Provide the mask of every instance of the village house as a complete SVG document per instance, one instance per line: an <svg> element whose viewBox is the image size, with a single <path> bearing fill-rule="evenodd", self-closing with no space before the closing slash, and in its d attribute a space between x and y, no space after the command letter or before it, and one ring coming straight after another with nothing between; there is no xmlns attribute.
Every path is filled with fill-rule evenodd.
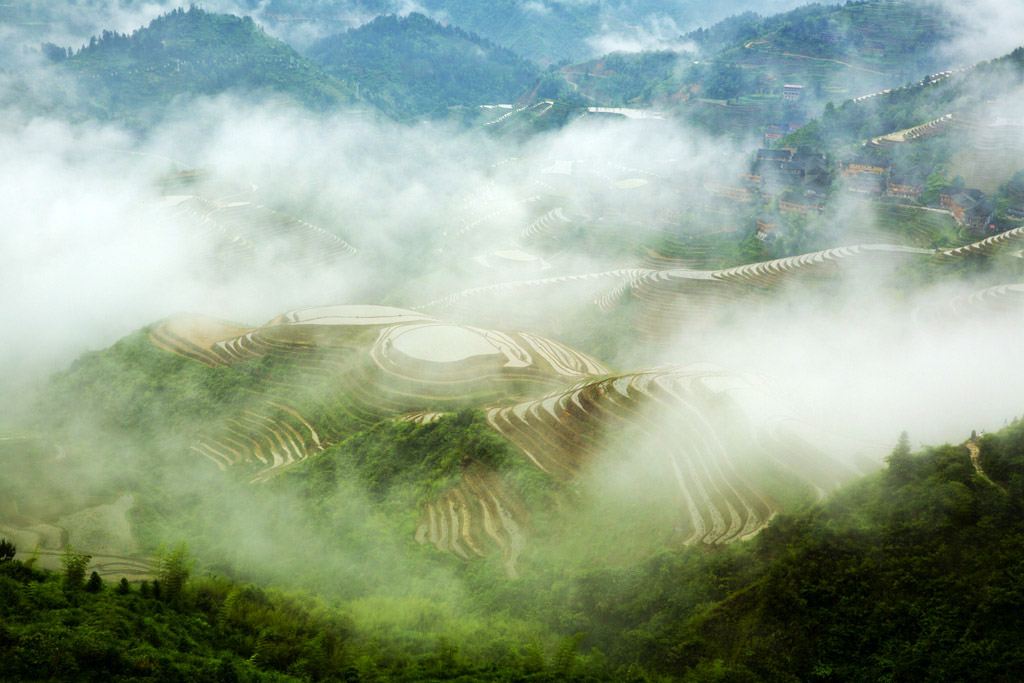
<svg viewBox="0 0 1024 683"><path fill-rule="evenodd" d="M783 101L792 102L800 101L805 86L788 84L783 86Z"/></svg>
<svg viewBox="0 0 1024 683"><path fill-rule="evenodd" d="M754 160L755 164L759 162L776 162L787 163L793 160L796 150L788 147L786 148L773 149L769 148L761 148L756 151Z"/></svg>
<svg viewBox="0 0 1024 683"><path fill-rule="evenodd" d="M865 174L879 176L887 174L890 169L890 165L888 161L873 158L868 156L860 155L851 155L840 159L840 169L844 176L851 177Z"/></svg>
<svg viewBox="0 0 1024 683"><path fill-rule="evenodd" d="M744 179L757 186L763 197L777 196L788 188L801 187L811 187L820 192L826 191L831 182L830 174L824 156L804 150L798 151L790 148L780 149L759 149L755 155L755 161L750 173L740 175Z"/></svg>
<svg viewBox="0 0 1024 683"><path fill-rule="evenodd" d="M995 215L995 209L992 203L988 199L983 198L965 211L963 222L964 227L971 232L980 235L995 231L996 227L994 223Z"/></svg>
<svg viewBox="0 0 1024 683"><path fill-rule="evenodd" d="M892 171L886 183L886 196L897 197L916 201L926 189L926 180L932 169L925 166L916 166L903 171Z"/></svg>
<svg viewBox="0 0 1024 683"><path fill-rule="evenodd" d="M976 234L983 234L994 228L995 208L982 191L977 189L961 189L948 186L940 189L940 205L949 210L959 225Z"/></svg>
<svg viewBox="0 0 1024 683"><path fill-rule="evenodd" d="M847 191L860 194L881 195L886 188L886 178L890 169L890 162L865 155L849 155L840 159L839 164L845 187Z"/></svg>
<svg viewBox="0 0 1024 683"><path fill-rule="evenodd" d="M813 211L820 211L824 210L824 204L823 200L805 193L793 191L788 191L779 197L778 204L779 214L785 214L790 213L807 214Z"/></svg>
<svg viewBox="0 0 1024 683"><path fill-rule="evenodd" d="M958 223L962 223L963 215L964 211L985 197L984 192L977 189L966 189L949 186L945 186L940 191L939 195L941 207L951 211Z"/></svg>

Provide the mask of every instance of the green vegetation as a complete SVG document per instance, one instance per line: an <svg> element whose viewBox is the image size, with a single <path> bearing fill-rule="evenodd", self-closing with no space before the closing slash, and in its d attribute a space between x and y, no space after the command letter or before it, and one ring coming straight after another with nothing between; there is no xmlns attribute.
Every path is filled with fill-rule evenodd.
<svg viewBox="0 0 1024 683"><path fill-rule="evenodd" d="M188 584L175 598L159 597L145 584L138 591L125 584L115 591L90 582L90 588L70 588L56 575L38 571L19 561L0 563L0 676L6 680L39 681L267 681L353 680L345 677L358 662L345 648L351 626L347 620L308 596L287 595L210 577Z"/></svg>
<svg viewBox="0 0 1024 683"><path fill-rule="evenodd" d="M216 578L183 579L178 598L122 588L77 589L15 561L0 562L0 632L7 646L0 657L0 673L24 679L92 680L96 677L193 675L195 680L219 680L229 668L243 680L260 680L274 672L304 681L358 675L361 680L561 680L624 680L641 672L677 680L809 680L832 676L839 680L1009 680L1024 662L1016 615L1024 604L1024 593L1016 577L1024 535L1024 425L1016 424L980 440L980 462L995 484L977 475L963 446L942 446L911 455L905 438L892 453L887 470L851 486L803 512L781 517L753 541L706 549L666 549L646 562L565 572L575 562L551 544L539 551L542 561L518 582L501 581L468 567L465 598L484 612L504 611L503 620L520 623L513 640L471 641L464 630L437 643L395 649L380 629L382 614L371 620L358 600L340 608L299 594L286 595ZM326 471L323 464L294 479L323 488ZM418 609L410 596L404 609Z"/></svg>
<svg viewBox="0 0 1024 683"><path fill-rule="evenodd" d="M826 108L824 115L785 139L782 144L836 149L875 137L896 132L929 122L949 113L968 120L983 118L983 112L991 106L985 104L996 95L1012 91L1019 86L1024 75L1024 48L1019 48L1003 58L980 64L971 70L958 72L937 82L917 83L859 102L848 101L837 107Z"/></svg>
<svg viewBox="0 0 1024 683"><path fill-rule="evenodd" d="M510 51L494 45L475 35L454 27L446 27L418 13L413 13L405 17L381 16L359 28L318 41L308 53L329 72L343 80L358 85L360 96L397 118L408 118L427 114L444 115L450 106L489 104L514 101L526 92L537 76L537 67Z"/></svg>
<svg viewBox="0 0 1024 683"><path fill-rule="evenodd" d="M0 679L49 681L660 681L1010 681L1024 666L1020 621L1024 595L1024 422L969 442L913 452L904 432L881 472L866 457L840 474L826 471L831 454L785 431L786 417L748 430L731 409L765 409L725 376L614 375L546 339L525 350L529 332L487 331L489 348L471 332L412 335L399 342L398 327L428 328L438 321L387 313L349 325L303 324L300 314L229 340L231 325L199 320L147 326L103 351L85 354L41 389L27 421L4 427L0 467ZM953 179L958 143L944 137L900 147L860 148L861 139L923 122L951 108L977 109L981 92L1020 82L1023 50L968 73L835 107L785 142L813 146L799 175L720 178L712 172L595 167L590 191L562 190L585 180L586 162L540 177L507 216L570 214L552 227L522 232L514 245L556 266L544 283L508 282L510 297L545 299L537 315L604 360L649 363L645 321L662 315L685 345L711 325L759 310L791 281L834 308L839 261L811 254L804 278L798 260L708 275L685 269L722 269L882 238L893 243L937 249L962 243L952 216L926 205ZM924 68L941 22L905 2L850 2L843 6L811 5L775 18L741 15L689 36L705 54L694 60L668 52L611 55L580 65L539 69L503 46L419 15L381 17L311 48L321 67L265 34L253 21L191 9L173 11L129 36L105 33L78 52L45 45L52 70L75 76L88 94L76 115L146 127L177 97L247 91L327 112L357 96L399 120L451 116L478 125L476 105L532 96L531 105L486 129L490 135L526 138L585 114L589 98L607 104L687 103L686 115L710 129L749 133L751 120L799 114L770 84L791 74L805 75L814 98L843 69L885 69L884 78ZM382 297L421 297L438 260L464 263L496 245L507 197L496 164L481 195L462 206L467 234L474 210L484 211L478 235L433 234L406 255L411 267L380 268ZM495 31L507 19L507 44L574 55L600 15L599 3L537 3L537 21L521 22L522 2L425 2ZM1004 250L957 260L919 252L881 287L909 296L933 282L1021 282L1024 261ZM834 201L835 153L855 149L928 178L921 200ZM1024 171L1008 177L994 199L1002 222L1024 196ZM595 293L611 313L594 323L595 306L560 305L562 283ZM772 334L729 341L767 359L801 348L771 349ZM622 272L571 277L563 262L608 265ZM60 574L38 570L40 546L51 560L60 551ZM453 296L452 319L473 320L473 306ZM723 169L732 163L710 144L708 153ZM804 480L796 472L806 461L820 479ZM113 538L131 549L96 549Z"/></svg>
<svg viewBox="0 0 1024 683"><path fill-rule="evenodd" d="M600 21L600 7L595 3L579 3L549 2L531 7L516 0L497 0L483 4L470 0L425 0L422 5L429 10L442 12L450 16L455 24L485 37L497 44L513 50L531 59L550 63L564 60L575 61L591 54L592 49L585 40L598 28ZM538 11L542 7L548 11Z"/></svg>
<svg viewBox="0 0 1024 683"><path fill-rule="evenodd" d="M284 97L302 106L315 110L331 109L352 100L349 88L280 41L269 36L249 18L210 13L193 6L186 10L176 9L128 35L105 31L76 52L51 46L45 46L45 53L59 64L54 66L73 76L87 94L81 102L71 104L73 115L118 120L129 125L144 127L165 115L165 109L177 97L234 93L251 97Z"/></svg>

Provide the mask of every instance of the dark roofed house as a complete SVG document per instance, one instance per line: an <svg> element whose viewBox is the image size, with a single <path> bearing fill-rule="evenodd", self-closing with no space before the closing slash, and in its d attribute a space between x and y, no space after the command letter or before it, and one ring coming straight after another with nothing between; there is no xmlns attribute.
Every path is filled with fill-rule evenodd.
<svg viewBox="0 0 1024 683"><path fill-rule="evenodd" d="M955 192L951 195L941 195L940 200L948 196L948 207L954 217L959 224L964 225L966 221L965 217L968 211L972 209L975 205L984 200L985 195L981 190L973 189L968 189Z"/></svg>
<svg viewBox="0 0 1024 683"><path fill-rule="evenodd" d="M848 192L860 194L881 195L886 185L884 176L871 173L862 173L856 174L848 175L843 178L843 185Z"/></svg>
<svg viewBox="0 0 1024 683"><path fill-rule="evenodd" d="M883 175L889 171L890 166L888 161L871 157L866 155L849 155L840 159L840 168L844 175L849 177L866 174L873 175Z"/></svg>
<svg viewBox="0 0 1024 683"><path fill-rule="evenodd" d="M962 210L976 202L981 200L985 195L981 190L975 189L966 189L953 186L945 186L939 190L940 204L943 208L951 210L955 217L958 210ZM959 194L959 202L955 201ZM956 206L960 207L959 209L953 208Z"/></svg>
<svg viewBox="0 0 1024 683"><path fill-rule="evenodd" d="M931 173L931 169L925 166L916 166L906 170L891 172L886 184L886 195L893 197L899 197L916 201L925 190L927 177Z"/></svg>
<svg viewBox="0 0 1024 683"><path fill-rule="evenodd" d="M986 198L983 191L976 189L959 189L952 187L944 187L940 192L940 201L942 206L949 209L958 224L977 234L983 234L988 232L994 221L995 211L993 204Z"/></svg>
<svg viewBox="0 0 1024 683"><path fill-rule="evenodd" d="M788 191L779 197L778 206L780 214L793 213L806 214L812 211L822 211L824 207L823 199L818 198L809 193L802 193L794 191Z"/></svg>
<svg viewBox="0 0 1024 683"><path fill-rule="evenodd" d="M757 158L749 175L759 179L762 194L775 195L787 187L799 186L813 181L821 185L828 185L830 181L828 168L823 155L804 150L798 151L787 150L759 150Z"/></svg>
<svg viewBox="0 0 1024 683"><path fill-rule="evenodd" d="M755 163L764 161L777 162L790 162L793 158L795 154L795 150L790 148L775 149L761 148L755 154Z"/></svg>
<svg viewBox="0 0 1024 683"><path fill-rule="evenodd" d="M995 208L989 200L984 198L975 203L968 209L964 213L963 226L975 234L983 235L995 231L994 219L995 217Z"/></svg>

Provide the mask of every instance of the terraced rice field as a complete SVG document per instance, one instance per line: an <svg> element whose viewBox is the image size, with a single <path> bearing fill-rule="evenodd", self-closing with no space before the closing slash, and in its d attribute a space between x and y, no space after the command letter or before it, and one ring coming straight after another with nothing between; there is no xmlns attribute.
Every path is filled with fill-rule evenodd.
<svg viewBox="0 0 1024 683"><path fill-rule="evenodd" d="M949 240L958 245L957 224L951 214L904 205L869 202L873 217L872 229L885 233L887 239L897 239L909 245L927 248L942 239Z"/></svg>
<svg viewBox="0 0 1024 683"><path fill-rule="evenodd" d="M137 582L156 579L156 566L151 559L139 556L129 556L98 554L93 554L87 569L87 573L95 571L106 581L119 581L122 577L126 578L131 582ZM38 550L34 552L17 552L16 559L24 561L35 555L37 559L37 566L51 571L58 572L62 571L63 550Z"/></svg>
<svg viewBox="0 0 1024 683"><path fill-rule="evenodd" d="M951 130L971 125L970 123L957 118L953 114L949 113L929 122L911 128L881 136L872 139L871 144L876 147L886 147L923 140L943 134Z"/></svg>
<svg viewBox="0 0 1024 683"><path fill-rule="evenodd" d="M1024 314L1024 283L1003 284L969 292L952 297L942 305L928 308L920 307L913 311L912 318L915 322L933 321L944 322L967 316L981 316L995 314L1001 315Z"/></svg>
<svg viewBox="0 0 1024 683"><path fill-rule="evenodd" d="M486 557L493 552L499 552L509 578L517 577L516 562L527 542L527 522L524 508L515 496L494 473L477 466L466 470L458 484L443 495L425 506L421 523L416 531L415 540L422 545L429 542L439 550L449 552L465 560L475 557Z"/></svg>
<svg viewBox="0 0 1024 683"><path fill-rule="evenodd" d="M600 310L609 311L627 297L640 304L640 316L635 330L640 338L656 341L670 334L685 320L714 320L725 307L739 301L751 302L768 299L784 287L819 284L835 279L849 269L884 271L907 258L935 257L935 250L883 244L842 247L721 270L700 270L684 268L651 269L631 268L594 273L501 283L462 291L424 304L418 310L480 317L499 309L505 317L514 315L516 301L529 302L528 296L540 296L540 291L557 289L560 296L586 305L587 299Z"/></svg>
<svg viewBox="0 0 1024 683"><path fill-rule="evenodd" d="M1024 225L963 246L940 252L937 257L946 261L953 261L969 257L989 257L1006 250L1019 249L1024 246Z"/></svg>
<svg viewBox="0 0 1024 683"><path fill-rule="evenodd" d="M966 151L954 160L953 171L965 178L969 187L976 187L990 194L996 194L999 186L1007 181L1019 170L1024 170L1024 126L1001 124L1002 125L980 126L971 133L971 145Z"/></svg>
<svg viewBox="0 0 1024 683"><path fill-rule="evenodd" d="M312 266L329 264L354 255L357 250L342 239L310 223L250 202L216 202L197 196L181 197L170 213L172 218L199 233L208 235L214 239L219 257L229 261L245 263L258 262Z"/></svg>
<svg viewBox="0 0 1024 683"><path fill-rule="evenodd" d="M254 481L263 481L361 427L404 414L437 412L470 404L481 405L504 398L537 395L579 379L608 372L601 362L542 336L452 325L418 312L379 306L335 306L296 311L281 316L261 327L247 330L222 322L196 318L172 319L152 328L151 340L162 348L210 366L225 366L272 357L276 371L265 381L266 391L254 394L250 404L215 428L198 435L192 449L222 469L242 464L258 468Z"/></svg>
<svg viewBox="0 0 1024 683"><path fill-rule="evenodd" d="M835 451L815 448L813 433L790 415L772 413L763 391L756 381L713 368L666 368L581 382L574 387L513 406L492 407L486 415L493 428L517 445L536 468L562 480L579 478L591 463L625 454L645 453L652 462L660 463L660 478L676 482L680 510L689 525L683 543L723 543L746 538L758 532L782 507L763 476L766 469L775 469L821 495L875 467L871 460L853 455L844 460L835 459Z"/></svg>

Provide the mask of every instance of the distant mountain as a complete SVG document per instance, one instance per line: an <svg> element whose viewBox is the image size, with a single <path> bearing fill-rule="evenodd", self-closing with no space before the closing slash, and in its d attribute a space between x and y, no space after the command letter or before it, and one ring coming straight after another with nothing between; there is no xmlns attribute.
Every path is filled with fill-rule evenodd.
<svg viewBox="0 0 1024 683"><path fill-rule="evenodd" d="M103 119L120 119L132 124L143 125L162 116L167 105L181 95L215 95L228 92L260 93L273 97L282 97L313 110L324 110L352 101L348 88L286 44L266 34L251 18L209 13L193 6L188 10L177 9L152 21L149 25L128 35L105 31L76 53L50 44L43 47L46 55L85 87L89 98L80 105L91 116Z"/></svg>
<svg viewBox="0 0 1024 683"><path fill-rule="evenodd" d="M385 110L400 117L416 116L444 109L452 105L474 105L513 101L531 86L539 74L536 66L507 49L499 47L476 35L455 27L446 27L420 14L414 13L406 17L382 16L359 28L318 41L309 52L310 57L330 73L347 82L358 84L360 95Z"/></svg>
<svg viewBox="0 0 1024 683"><path fill-rule="evenodd" d="M971 67L937 73L911 84L845 101L841 105L826 109L825 113L792 136L792 142L820 147L849 145L880 136L892 134L952 114L954 119L943 130L965 123L970 124L996 117L1002 112L1014 114L1015 106L1012 100L1024 83L1024 46L1003 57Z"/></svg>
<svg viewBox="0 0 1024 683"><path fill-rule="evenodd" d="M648 0L641 3L630 0L595 0L588 2L568 0L496 0L486 3L469 0L423 0L423 6L435 13L446 15L455 23L542 63L583 60L616 49L662 49L680 40L683 33L699 26L706 26L746 9L751 4L742 0L720 0L716 2L679 2L675 0ZM756 3L760 11L771 12L787 9L800 3L784 0Z"/></svg>
<svg viewBox="0 0 1024 683"><path fill-rule="evenodd" d="M679 43L688 47L689 53L620 52L561 68L561 73L574 89L590 99L609 104L631 103L666 105L694 98L723 101L747 98L739 104L763 108L771 98L781 99L783 85L796 84L805 87L803 99L836 100L902 84L944 67L936 52L937 47L952 36L949 19L941 10L917 3L872 1L830 6L815 4L768 17L749 11L681 36Z"/></svg>

